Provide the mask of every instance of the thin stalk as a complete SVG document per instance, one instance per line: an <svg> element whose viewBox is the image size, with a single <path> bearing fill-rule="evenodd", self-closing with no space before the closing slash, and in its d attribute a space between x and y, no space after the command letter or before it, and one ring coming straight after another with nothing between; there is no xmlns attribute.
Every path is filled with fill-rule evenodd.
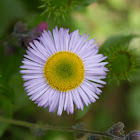
<svg viewBox="0 0 140 140"><path fill-rule="evenodd" d="M0 122L7 123L11 124L25 127L30 128L39 128L43 130L54 130L61 131L72 132L85 133L95 135L106 137L109 137L113 139L114 138L114 135L109 134L105 132L100 132L87 130L83 129L79 129L72 127L63 127L55 126L43 125L32 123L27 122L23 121L16 120L4 118L2 117L0 117ZM117 139L118 137L115 136Z"/></svg>

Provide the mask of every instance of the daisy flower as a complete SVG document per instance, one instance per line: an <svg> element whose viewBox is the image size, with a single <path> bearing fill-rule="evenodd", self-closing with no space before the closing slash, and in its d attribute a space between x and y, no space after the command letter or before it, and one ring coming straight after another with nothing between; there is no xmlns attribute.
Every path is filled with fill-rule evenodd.
<svg viewBox="0 0 140 140"><path fill-rule="evenodd" d="M42 34L38 39L33 41L33 43L28 43L30 44L22 62L24 64L20 67L24 70L19 71L24 75L21 76L25 82L24 84L25 90L29 93L26 95L30 96L31 100L38 104L39 107L43 106L44 108L48 107L49 112L54 112L58 109L57 114L61 115L63 111L67 111L68 115L69 113L73 114L74 110L74 104L77 109L83 110L85 104L87 106L93 102L94 103L102 91L98 88L104 87L102 85L107 83L101 80L102 79L106 78L106 71L108 71L105 66L108 62L100 62L106 59L102 54L97 54L99 50L98 45L93 38L87 41L89 36L84 35L80 36L78 29L69 34L69 29L60 28L60 30L56 27L53 31L53 35L49 30L48 32L44 30Z"/></svg>

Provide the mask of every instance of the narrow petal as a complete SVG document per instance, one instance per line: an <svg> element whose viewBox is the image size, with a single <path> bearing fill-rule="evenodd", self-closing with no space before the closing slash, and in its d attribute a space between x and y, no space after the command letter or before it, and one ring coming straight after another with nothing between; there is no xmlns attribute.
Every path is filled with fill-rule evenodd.
<svg viewBox="0 0 140 140"><path fill-rule="evenodd" d="M49 112L54 112L57 108L59 103L60 97L60 93L56 91L55 94L54 99L53 99L51 104L49 108ZM46 107L45 105L44 107Z"/></svg>
<svg viewBox="0 0 140 140"><path fill-rule="evenodd" d="M87 90L87 88L85 89L84 90L83 86L80 86L82 90L83 90L90 100L90 101L94 103L95 101L96 103L96 99L93 97L92 93L94 93L90 90Z"/></svg>
<svg viewBox="0 0 140 140"><path fill-rule="evenodd" d="M89 103L90 105L90 101L88 97L85 93L81 88L82 87L78 87L78 89L77 89L81 98L87 107L88 105Z"/></svg>
<svg viewBox="0 0 140 140"><path fill-rule="evenodd" d="M79 36L79 30L77 30L72 33L69 45L69 51L72 51L72 53L75 46L77 43Z"/></svg>
<svg viewBox="0 0 140 140"><path fill-rule="evenodd" d="M64 96L63 92L61 92L59 102L58 110L57 114L60 116L61 116L63 110L64 104Z"/></svg>
<svg viewBox="0 0 140 140"><path fill-rule="evenodd" d="M37 79L39 81L33 82L35 83L30 83L30 85L26 87L25 86L25 90L27 90L31 88L34 88L38 85L42 84L46 82L45 79L42 81L41 81Z"/></svg>
<svg viewBox="0 0 140 140"><path fill-rule="evenodd" d="M19 67L23 69L34 70L42 70L43 72L43 67L34 66L28 65L23 65Z"/></svg>
<svg viewBox="0 0 140 140"><path fill-rule="evenodd" d="M28 95L31 95L42 90L46 87L46 84L42 84L42 85L29 92Z"/></svg>
<svg viewBox="0 0 140 140"><path fill-rule="evenodd" d="M39 78L37 79L32 79L28 81L24 82L23 86L26 86L24 87L29 86L31 86L29 85L34 84L38 82L42 82L46 79L44 78Z"/></svg>
<svg viewBox="0 0 140 140"><path fill-rule="evenodd" d="M59 51L61 50L60 46L59 37L59 32L57 27L57 25L55 29L53 29L54 43L55 41L56 50Z"/></svg>
<svg viewBox="0 0 140 140"><path fill-rule="evenodd" d="M77 99L77 97L73 91L70 91L72 95L73 100L77 108L80 109L80 105ZM77 91L76 94L78 94Z"/></svg>
<svg viewBox="0 0 140 140"><path fill-rule="evenodd" d="M68 94L70 93L66 92L65 95L65 99L64 108L64 112L67 108L68 102L68 97L69 95Z"/></svg>
<svg viewBox="0 0 140 140"><path fill-rule="evenodd" d="M86 79L89 80L99 83L105 85L106 83L106 82L95 78L91 76L86 76Z"/></svg>
<svg viewBox="0 0 140 140"><path fill-rule="evenodd" d="M30 98L31 100L32 98L32 101L36 100L46 92L47 92L47 91L49 87L50 86L46 86L44 89L39 92L37 92L37 93L32 95Z"/></svg>
<svg viewBox="0 0 140 140"><path fill-rule="evenodd" d="M79 104L79 109L83 110L83 104L78 92L74 93L76 92L72 91L73 93L74 95L75 93L75 97L77 101Z"/></svg>
<svg viewBox="0 0 140 140"><path fill-rule="evenodd" d="M74 107L72 97L71 93L69 92L68 96L69 94L69 102L70 112L72 115L74 111Z"/></svg>

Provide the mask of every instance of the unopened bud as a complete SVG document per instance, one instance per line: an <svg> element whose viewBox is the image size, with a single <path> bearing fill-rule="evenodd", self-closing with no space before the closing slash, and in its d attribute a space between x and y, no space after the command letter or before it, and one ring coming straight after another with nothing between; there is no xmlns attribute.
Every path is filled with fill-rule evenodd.
<svg viewBox="0 0 140 140"><path fill-rule="evenodd" d="M21 23L23 22L20 22L16 23L16 24L14 28L13 35L13 36L17 38L18 40L18 45L24 48L25 48L30 44L28 43L34 41L32 40L37 40L40 35L41 37L41 35L43 31L43 30L47 30L48 26L45 22L42 22L33 29L31 30L27 30L26 24Z"/></svg>
<svg viewBox="0 0 140 140"><path fill-rule="evenodd" d="M129 136L128 134L125 140L140 140L140 131L135 130L131 132L130 132Z"/></svg>
<svg viewBox="0 0 140 140"><path fill-rule="evenodd" d="M43 32L43 30L47 30L48 26L45 22L41 22L36 28L39 32Z"/></svg>
<svg viewBox="0 0 140 140"><path fill-rule="evenodd" d="M117 136L124 137L123 132L124 134L123 127L124 129L124 124L122 122L118 122L118 123L112 126L108 132L112 134Z"/></svg>
<svg viewBox="0 0 140 140"><path fill-rule="evenodd" d="M20 34L27 33L28 32L27 27L27 25L22 23L21 21L20 21L16 23L14 27L13 34Z"/></svg>

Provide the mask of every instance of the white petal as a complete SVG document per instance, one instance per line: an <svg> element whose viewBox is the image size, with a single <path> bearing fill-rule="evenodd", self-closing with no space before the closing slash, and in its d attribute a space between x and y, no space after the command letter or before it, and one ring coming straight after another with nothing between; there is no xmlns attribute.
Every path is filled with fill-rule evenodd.
<svg viewBox="0 0 140 140"><path fill-rule="evenodd" d="M68 51L69 42L70 38L70 35L67 33L69 33L69 29L67 30L65 30L65 39L64 40L65 50Z"/></svg>
<svg viewBox="0 0 140 140"><path fill-rule="evenodd" d="M93 69L91 68L87 68L89 69L85 69L85 78L90 79L88 80L93 79L95 78L91 78L93 77L88 75L107 75L105 74L107 73L100 68Z"/></svg>
<svg viewBox="0 0 140 140"><path fill-rule="evenodd" d="M100 98L96 95L97 89L95 91L95 87L90 86L90 85L85 82L84 81L81 85L82 88L89 93L93 93L91 94L94 98L98 99Z"/></svg>
<svg viewBox="0 0 140 140"><path fill-rule="evenodd" d="M44 67L42 66L44 65L40 64L37 63L24 58L23 60L25 60L21 62L24 64L33 66Z"/></svg>
<svg viewBox="0 0 140 140"><path fill-rule="evenodd" d="M41 91L36 93L37 94L34 94L29 98L32 99L32 101L33 101L40 97L41 96L48 90L49 86L46 87L42 90Z"/></svg>
<svg viewBox="0 0 140 140"><path fill-rule="evenodd" d="M92 40L88 40L82 47L81 45L81 50L80 48L79 52L76 53L81 56L82 56L82 54L86 51L94 50L93 51L94 53L95 47L97 44L98 43L93 44L95 40L93 38Z"/></svg>
<svg viewBox="0 0 140 140"><path fill-rule="evenodd" d="M69 102L70 112L72 115L74 111L74 107L72 97L71 93L69 91L69 100L68 98Z"/></svg>
<svg viewBox="0 0 140 140"><path fill-rule="evenodd" d="M24 55L25 58L29 58L28 59L40 64L44 65L45 63L45 61L41 59L41 60L37 58L29 56L30 55Z"/></svg>
<svg viewBox="0 0 140 140"><path fill-rule="evenodd" d="M30 52L41 59L45 61L46 61L46 57L43 56L39 51L35 50L30 47L27 47L29 51ZM31 42L30 44L32 44L34 46Z"/></svg>
<svg viewBox="0 0 140 140"><path fill-rule="evenodd" d="M65 95L65 99L64 108L64 112L66 110L68 103L68 97L69 95L68 94L70 93L66 92Z"/></svg>
<svg viewBox="0 0 140 140"><path fill-rule="evenodd" d="M106 83L106 82L95 78L91 76L86 76L86 79L89 80L99 83L105 85Z"/></svg>
<svg viewBox="0 0 140 140"><path fill-rule="evenodd" d="M79 104L80 109L83 110L83 104L80 97L78 92L75 93L74 90L77 90L75 89L72 91L70 91L74 93L72 94L75 94L75 99L76 97L77 101Z"/></svg>
<svg viewBox="0 0 140 140"><path fill-rule="evenodd" d="M74 94L79 94L75 91L76 92L70 91L72 95L73 100L77 108L80 109L80 105L77 99L77 96ZM76 89L75 88L75 90L76 90Z"/></svg>
<svg viewBox="0 0 140 140"><path fill-rule="evenodd" d="M20 73L23 74L35 74L33 73L39 74L43 74L43 70L20 70Z"/></svg>
<svg viewBox="0 0 140 140"><path fill-rule="evenodd" d="M30 92L43 85L49 86L48 85L46 82L47 81L42 81L44 82L41 82L36 85L34 86L36 87L29 87L29 86L24 89L28 91L26 92Z"/></svg>
<svg viewBox="0 0 140 140"><path fill-rule="evenodd" d="M59 103L60 97L60 93L57 91L56 90L55 95L49 108L49 112L54 112L57 108ZM45 105L44 107L46 107Z"/></svg>
<svg viewBox="0 0 140 140"><path fill-rule="evenodd" d="M36 40L33 41L34 43L37 47L37 51L40 52L40 53L44 59L47 59L49 56L48 52L46 51L45 46L42 45L44 44L42 44Z"/></svg>
<svg viewBox="0 0 140 140"><path fill-rule="evenodd" d="M80 46L83 46L89 36L87 36L87 38L85 33L82 37L80 37L78 41L73 50L73 52L77 53L75 52L77 52L77 48L78 50L82 47Z"/></svg>
<svg viewBox="0 0 140 140"><path fill-rule="evenodd" d="M90 105L90 100L89 100L87 95L85 93L81 88L82 87L78 87L79 94L81 98L86 105L87 107L89 103Z"/></svg>
<svg viewBox="0 0 140 140"><path fill-rule="evenodd" d="M33 75L22 75L23 80L26 80L24 81L29 80L39 78L43 78L45 76L42 74L37 74Z"/></svg>
<svg viewBox="0 0 140 140"><path fill-rule="evenodd" d="M44 78L39 78L37 79L32 79L28 81L27 81L22 85L25 86L30 86L32 84L39 83L37 82L42 82L46 79Z"/></svg>
<svg viewBox="0 0 140 140"><path fill-rule="evenodd" d="M100 62L102 63L98 63L86 64L85 67L87 68L91 68L89 67L93 68L99 66L103 66L109 63L107 62Z"/></svg>
<svg viewBox="0 0 140 140"><path fill-rule="evenodd" d="M39 98L40 102L39 101L38 106L43 106L48 102L50 106L50 102L51 103L53 99L52 98L54 91L54 89L50 88Z"/></svg>
<svg viewBox="0 0 140 140"><path fill-rule="evenodd" d="M45 31L44 30L44 35L45 35L44 39L45 39L47 44L48 44L49 50L53 53L55 53L57 51L53 40L52 41L52 36L51 38L50 33L48 33ZM47 38L45 38L45 37L46 37Z"/></svg>
<svg viewBox="0 0 140 140"><path fill-rule="evenodd" d="M19 67L23 69L34 70L42 70L43 72L43 67L34 66L28 65L23 65Z"/></svg>
<svg viewBox="0 0 140 140"><path fill-rule="evenodd" d="M59 37L59 32L57 27L57 25L55 29L53 29L54 43L55 41L56 50L59 51L61 50L60 46Z"/></svg>
<svg viewBox="0 0 140 140"><path fill-rule="evenodd" d="M30 83L30 85L26 87L25 86L25 90L27 90L31 88L36 88L36 86L42 84L46 82L45 78L43 81L41 81L37 79L39 81L33 82L35 83Z"/></svg>
<svg viewBox="0 0 140 140"><path fill-rule="evenodd" d="M59 31L59 35L60 47L61 49L59 50L64 51L65 50L64 41L64 29L62 28L61 27Z"/></svg>
<svg viewBox="0 0 140 140"><path fill-rule="evenodd" d="M77 30L72 33L70 34L72 34L70 39L69 46L69 51L72 51L73 53L73 50L78 41L79 35L79 30Z"/></svg>
<svg viewBox="0 0 140 140"><path fill-rule="evenodd" d="M51 94L49 94L51 91L52 90L50 86L47 87L49 87L45 93L36 100L36 103L41 104L41 102L45 99L47 102L49 98L49 96Z"/></svg>
<svg viewBox="0 0 140 140"><path fill-rule="evenodd" d="M43 84L40 86L36 88L27 94L30 95L31 95L42 90L46 87L46 84L47 83Z"/></svg>
<svg viewBox="0 0 140 140"><path fill-rule="evenodd" d="M94 91L89 90L91 89L86 88L82 85L79 86L82 88L83 92L84 91L91 101L91 102L95 102L96 100L93 95L94 95L93 92Z"/></svg>
<svg viewBox="0 0 140 140"><path fill-rule="evenodd" d="M46 50L49 55L50 56L54 54L55 53L54 50L53 50L48 42L48 40L47 40L45 35L43 33L42 36L40 38L40 42L42 43Z"/></svg>
<svg viewBox="0 0 140 140"><path fill-rule="evenodd" d="M63 110L64 104L64 98L65 94L64 96L63 92L61 92L60 95L59 103L58 110L57 114L60 116L61 116Z"/></svg>

